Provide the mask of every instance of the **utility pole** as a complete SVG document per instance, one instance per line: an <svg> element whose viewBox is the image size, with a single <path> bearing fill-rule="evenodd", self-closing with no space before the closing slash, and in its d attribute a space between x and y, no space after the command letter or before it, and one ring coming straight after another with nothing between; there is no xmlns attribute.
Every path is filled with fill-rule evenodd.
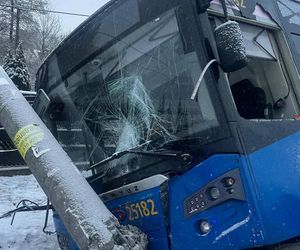
<svg viewBox="0 0 300 250"><path fill-rule="evenodd" d="M0 121L7 133L14 143L40 185L44 191L62 220L68 231L76 242L80 249L85 250L106 250L121 249L128 250L132 249L141 250L145 250L147 242L146 236L137 229L130 227L120 226L117 220L110 212L79 171L57 141L14 84L5 72L0 66Z"/></svg>
<svg viewBox="0 0 300 250"><path fill-rule="evenodd" d="M17 10L16 25L16 30L15 45L15 52L19 44L20 37L19 33L20 35L20 19L21 11L18 7Z"/></svg>
<svg viewBox="0 0 300 250"><path fill-rule="evenodd" d="M10 46L10 50L12 50L13 46L13 39L14 23L14 0L11 0L10 13L11 13L10 20L10 29L9 38Z"/></svg>

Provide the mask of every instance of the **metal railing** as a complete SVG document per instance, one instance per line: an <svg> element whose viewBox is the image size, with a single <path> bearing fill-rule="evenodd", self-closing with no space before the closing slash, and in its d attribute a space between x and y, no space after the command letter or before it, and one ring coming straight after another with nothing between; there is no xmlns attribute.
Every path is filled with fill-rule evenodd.
<svg viewBox="0 0 300 250"><path fill-rule="evenodd" d="M0 125L0 168L11 166L24 166L25 164L23 160L15 146L5 131L1 124ZM21 91L21 92L29 103L32 105L36 96L36 92L26 91Z"/></svg>

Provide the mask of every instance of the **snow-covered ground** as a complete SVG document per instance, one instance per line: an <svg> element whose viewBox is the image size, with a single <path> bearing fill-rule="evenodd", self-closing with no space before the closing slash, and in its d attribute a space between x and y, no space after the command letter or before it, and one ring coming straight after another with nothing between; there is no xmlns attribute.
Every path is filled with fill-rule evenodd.
<svg viewBox="0 0 300 250"><path fill-rule="evenodd" d="M11 217L2 219L0 219L0 249L3 250L9 249L16 250L32 250L30 249L39 250L58 250L59 248L55 234L50 236L43 233L43 228L45 217L45 211L39 211L35 212L24 212L16 214L14 222L12 226L10 225ZM29 176L0 177L0 216L10 210L14 209L20 200L24 199L28 199L42 205L46 205L46 197L33 176ZM48 230L54 231L52 219L52 213L49 214Z"/></svg>

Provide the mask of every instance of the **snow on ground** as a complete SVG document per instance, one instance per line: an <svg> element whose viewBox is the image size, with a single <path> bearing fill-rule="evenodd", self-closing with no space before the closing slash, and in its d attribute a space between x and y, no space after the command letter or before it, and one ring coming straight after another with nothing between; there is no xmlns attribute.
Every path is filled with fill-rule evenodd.
<svg viewBox="0 0 300 250"><path fill-rule="evenodd" d="M56 234L48 236L42 232L45 218L45 211L37 211L35 212L24 212L16 214L14 222L12 226L10 225L11 217L2 219L0 219L0 249L3 250L9 249L16 250L58 250L59 248L56 238ZM45 205L47 200L45 195L33 176L28 176L0 177L0 216L9 211L14 209L20 200L24 199L28 199L37 203L40 205ZM50 212L47 231L54 231L54 228L52 220L52 214Z"/></svg>

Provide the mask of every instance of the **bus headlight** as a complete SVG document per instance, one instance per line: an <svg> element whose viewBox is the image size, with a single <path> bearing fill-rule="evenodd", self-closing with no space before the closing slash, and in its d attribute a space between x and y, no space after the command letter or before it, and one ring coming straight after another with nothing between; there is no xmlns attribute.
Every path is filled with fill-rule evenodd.
<svg viewBox="0 0 300 250"><path fill-rule="evenodd" d="M212 226L211 225L208 221L204 220L202 220L201 222L200 220L199 226L201 234L206 235L204 234L208 234L211 230Z"/></svg>

